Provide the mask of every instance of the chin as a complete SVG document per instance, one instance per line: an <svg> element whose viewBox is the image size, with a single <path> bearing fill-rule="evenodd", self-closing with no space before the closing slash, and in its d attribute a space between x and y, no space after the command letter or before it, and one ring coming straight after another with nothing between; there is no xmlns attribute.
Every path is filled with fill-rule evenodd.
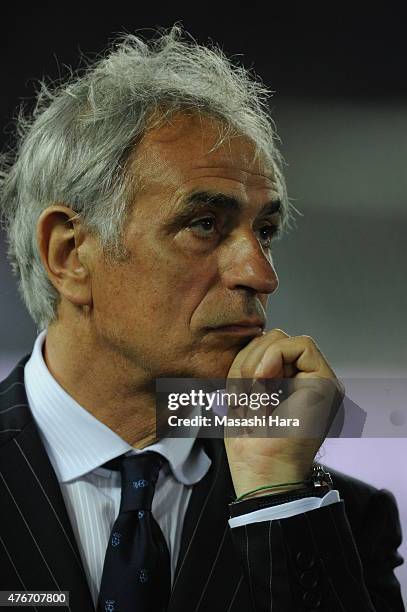
<svg viewBox="0 0 407 612"><path fill-rule="evenodd" d="M210 379L222 379L226 378L233 362L240 349L228 349L221 352L215 351L205 354L200 360L198 356L191 364L191 372L190 377Z"/></svg>

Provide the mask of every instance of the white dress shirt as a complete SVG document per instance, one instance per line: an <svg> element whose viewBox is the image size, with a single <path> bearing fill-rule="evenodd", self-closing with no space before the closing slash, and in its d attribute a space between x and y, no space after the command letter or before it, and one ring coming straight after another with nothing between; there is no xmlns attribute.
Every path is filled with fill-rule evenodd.
<svg viewBox="0 0 407 612"><path fill-rule="evenodd" d="M105 554L112 526L119 513L121 490L120 473L100 467L106 462L125 453L136 453L154 450L166 458L168 462L160 472L152 504L152 513L161 528L169 548L171 561L171 574L173 579L179 553L183 524L193 486L203 478L209 469L211 461L201 446L194 444L195 438L165 438L141 451L132 447L115 433L76 402L58 383L48 370L42 355L42 348L46 334L45 330L37 337L32 354L25 367L25 384L28 402L46 450L57 477L81 556L93 600L96 605L101 579ZM246 523L283 518L314 509L339 500L339 494L335 491L329 493L323 498L308 498L253 512L229 520L230 526L235 527Z"/></svg>

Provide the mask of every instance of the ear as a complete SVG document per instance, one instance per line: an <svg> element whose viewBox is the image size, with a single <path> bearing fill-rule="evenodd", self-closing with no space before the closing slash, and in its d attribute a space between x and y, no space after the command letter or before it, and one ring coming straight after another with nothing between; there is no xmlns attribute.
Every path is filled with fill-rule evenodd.
<svg viewBox="0 0 407 612"><path fill-rule="evenodd" d="M61 205L52 205L42 212L37 225L37 238L41 260L47 272L49 279L60 295L74 305L79 306L92 306L91 265L89 254L88 242L92 240L91 236L85 231L78 215L71 208Z"/></svg>

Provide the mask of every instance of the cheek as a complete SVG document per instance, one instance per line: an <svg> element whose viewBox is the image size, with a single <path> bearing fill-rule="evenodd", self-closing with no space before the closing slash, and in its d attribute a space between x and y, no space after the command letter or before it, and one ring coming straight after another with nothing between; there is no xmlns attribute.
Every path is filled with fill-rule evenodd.
<svg viewBox="0 0 407 612"><path fill-rule="evenodd" d="M209 257L205 259L188 256L174 248L152 249L136 272L139 279L138 288L145 297L145 301L158 310L170 313L175 319L188 317L188 313L191 315L205 297L217 276L216 261Z"/></svg>
<svg viewBox="0 0 407 612"><path fill-rule="evenodd" d="M130 258L127 262L116 264L111 267L102 266L97 272L94 290L94 306L98 313L99 318L110 319L110 323L119 326L119 321L124 325L139 322L147 330L158 329L168 334L171 329L180 331L181 327L188 327L191 319L210 290L217 277L216 259L210 256L199 257L179 248L175 241L164 242L157 237L135 231L131 236Z"/></svg>
<svg viewBox="0 0 407 612"><path fill-rule="evenodd" d="M96 318L101 319L115 323L122 319L125 314L129 312L128 306L132 301L133 293L134 289L129 281L128 277L123 275L118 272L112 273L100 274L92 284L93 304L93 313Z"/></svg>
<svg viewBox="0 0 407 612"><path fill-rule="evenodd" d="M149 304L150 309L165 320L167 325L175 327L178 321L181 325L188 324L194 313L205 299L211 285L211 279L203 272L192 271L190 267L182 268L178 267L173 269L170 266L164 270L162 274L156 276L154 280L149 287L144 287L145 304Z"/></svg>
<svg viewBox="0 0 407 612"><path fill-rule="evenodd" d="M204 300L211 286L211 276L203 270L198 271L190 265L175 264L171 261L160 260L160 262L148 260L129 266L104 278L104 283L97 283L95 288L94 305L97 317L108 321L118 328L136 325L149 333L159 330L167 335L173 330L175 334L179 334L183 328L188 328L191 318Z"/></svg>

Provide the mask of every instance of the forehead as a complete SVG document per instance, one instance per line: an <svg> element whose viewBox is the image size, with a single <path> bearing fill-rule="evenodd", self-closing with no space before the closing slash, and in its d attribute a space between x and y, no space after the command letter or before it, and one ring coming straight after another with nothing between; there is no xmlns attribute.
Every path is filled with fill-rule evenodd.
<svg viewBox="0 0 407 612"><path fill-rule="evenodd" d="M189 184L200 180L216 182L223 181L230 189L262 191L266 190L278 195L278 186L272 166L255 154L255 147L253 142L244 136L232 134L219 145L223 127L221 123L215 119L197 116L189 116L180 113L174 116L166 123L147 132L137 149L135 161L143 186L147 189L155 184L171 186L176 189L181 186L187 188Z"/></svg>

